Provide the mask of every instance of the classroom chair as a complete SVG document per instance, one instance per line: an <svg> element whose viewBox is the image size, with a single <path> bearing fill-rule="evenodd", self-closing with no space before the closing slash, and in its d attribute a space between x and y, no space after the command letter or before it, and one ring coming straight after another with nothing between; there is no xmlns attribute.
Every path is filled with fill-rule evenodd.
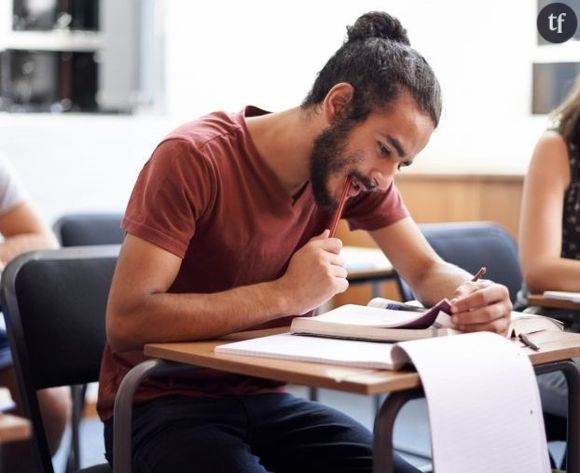
<svg viewBox="0 0 580 473"><path fill-rule="evenodd" d="M42 473L54 473L40 412L36 391L43 388L62 386L80 385L97 381L102 353L105 343L105 310L110 285L120 246L115 245L30 252L19 256L8 264L2 275L0 297L6 320L7 332L13 355L16 373L25 408L33 426L33 437L39 469ZM86 473L112 473L108 463L81 470Z"/></svg>
<svg viewBox="0 0 580 473"><path fill-rule="evenodd" d="M508 288L511 301L515 302L517 294L521 287L523 279L519 261L517 244L505 228L493 222L460 222L450 223L423 224L419 226L424 236L437 253L443 259L460 267L474 275L483 265L488 269L484 278L503 284ZM404 301L415 299L407 283L399 277L397 281L402 298Z"/></svg>
<svg viewBox="0 0 580 473"><path fill-rule="evenodd" d="M53 229L62 247L98 245L121 244L125 235L120 227L123 215L120 211L110 213L72 213L61 216L53 225ZM72 404L71 427L71 444L67 461L71 469L77 469L80 462L80 428L85 402L87 385L71 387Z"/></svg>
<svg viewBox="0 0 580 473"><path fill-rule="evenodd" d="M63 215L53 224L53 229L62 247L79 246L118 244L122 243L124 236L121 226L123 213L77 213Z"/></svg>

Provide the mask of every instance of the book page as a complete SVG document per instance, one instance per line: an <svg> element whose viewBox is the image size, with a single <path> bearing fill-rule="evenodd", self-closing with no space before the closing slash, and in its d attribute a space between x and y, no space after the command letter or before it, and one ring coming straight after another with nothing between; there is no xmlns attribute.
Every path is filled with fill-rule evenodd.
<svg viewBox="0 0 580 473"><path fill-rule="evenodd" d="M517 338L521 334L529 334L544 330L560 331L564 330L564 326L563 322L553 318L537 314L532 314L520 312L512 311L511 316L511 324L508 332L508 336Z"/></svg>
<svg viewBox="0 0 580 473"><path fill-rule="evenodd" d="M319 321L323 321L364 326L368 326L390 328L404 328L421 329L430 327L436 319L438 315L442 311L450 312L449 302L445 299L431 308L423 311L411 311L387 309L351 304L347 304L327 312L318 315L312 318Z"/></svg>
<svg viewBox="0 0 580 473"><path fill-rule="evenodd" d="M513 343L498 335L485 332L450 337L426 339L399 343L394 350L404 350L419 372L425 392L429 411L434 470L438 472L501 473L525 472L530 473L548 473L550 469L541 407L535 374L528 357Z"/></svg>
<svg viewBox="0 0 580 473"><path fill-rule="evenodd" d="M411 312L371 307L353 304L347 304L329 311L315 316L316 320L347 324L354 324L363 326L384 327L395 327L412 322L421 317L424 312Z"/></svg>
<svg viewBox="0 0 580 473"><path fill-rule="evenodd" d="M215 348L215 353L233 354L249 356L327 363L356 367L386 369L399 369L406 361L406 357L403 352L393 355L392 344L388 343L378 343L362 341L344 340L294 335L288 333L252 339L221 345Z"/></svg>

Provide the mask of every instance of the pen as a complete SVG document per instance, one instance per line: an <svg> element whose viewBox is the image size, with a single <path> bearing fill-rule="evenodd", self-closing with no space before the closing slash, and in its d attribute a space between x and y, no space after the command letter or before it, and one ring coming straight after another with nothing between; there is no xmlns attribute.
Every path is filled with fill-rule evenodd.
<svg viewBox="0 0 580 473"><path fill-rule="evenodd" d="M532 341L530 339L526 334L521 333L518 337L524 344L525 345L535 351L539 351L540 347Z"/></svg>
<svg viewBox="0 0 580 473"><path fill-rule="evenodd" d="M472 282L476 282L477 281L486 274L487 268L484 266L482 266L477 272L471 280Z"/></svg>
<svg viewBox="0 0 580 473"><path fill-rule="evenodd" d="M334 237L337 229L338 223L340 219L350 188L351 182L351 177L347 176L337 209L334 215L330 229L330 233L329 237L332 238Z"/></svg>

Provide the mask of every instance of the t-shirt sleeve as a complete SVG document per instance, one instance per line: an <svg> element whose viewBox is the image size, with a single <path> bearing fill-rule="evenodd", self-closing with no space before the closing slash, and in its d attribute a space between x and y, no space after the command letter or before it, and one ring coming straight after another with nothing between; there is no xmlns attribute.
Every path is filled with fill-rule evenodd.
<svg viewBox="0 0 580 473"><path fill-rule="evenodd" d="M371 231L388 226L410 215L396 186L393 182L390 187L384 192L368 193L363 193L347 201L343 214L343 216L348 222L350 230L362 230Z"/></svg>
<svg viewBox="0 0 580 473"><path fill-rule="evenodd" d="M182 139L169 139L159 145L140 173L130 198L122 225L123 229L128 233L143 239L180 257L184 257L190 240L194 236L198 221L212 204L212 189L215 189L215 173L213 167L207 158L197 151L192 143Z"/></svg>
<svg viewBox="0 0 580 473"><path fill-rule="evenodd" d="M3 158L0 157L0 214L6 213L18 205L28 200L29 197L10 163Z"/></svg>

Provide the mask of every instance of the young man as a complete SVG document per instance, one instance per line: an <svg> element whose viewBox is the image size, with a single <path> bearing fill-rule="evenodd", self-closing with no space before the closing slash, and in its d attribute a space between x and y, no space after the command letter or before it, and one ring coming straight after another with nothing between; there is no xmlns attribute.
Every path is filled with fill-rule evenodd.
<svg viewBox="0 0 580 473"><path fill-rule="evenodd" d="M340 257L341 241L330 237L328 227L348 175L354 182L343 214L352 228L367 229L419 297L428 305L445 296L453 298L454 323L463 330L506 331L511 307L506 288L489 282L469 282L471 275L440 260L428 245L407 212L392 181L399 167L409 165L426 144L439 119L441 108L439 86L429 65L411 46L399 21L386 14L374 12L362 16L349 30L349 38L321 70L310 93L300 107L273 114L249 106L240 114L215 113L180 127L159 145L137 181L123 224L127 232L110 293L107 319L108 341L101 370L99 412L104 421L109 457L111 452L113 399L121 378L136 363L142 360L142 345L151 342L202 340L249 328L286 324L291 316L308 313L347 287L347 274ZM202 369L188 378L148 381L137 394L133 438L135 471L170 471L331 472L372 471L371 434L355 421L327 407L287 395L276 382ZM397 472L417 471L398 459Z"/></svg>
<svg viewBox="0 0 580 473"><path fill-rule="evenodd" d="M0 235L4 238L0 245L0 271L4 269L5 265L15 257L22 253L33 250L55 248L57 244L56 238L44 224L30 203L26 192L8 162L0 158ZM49 446L53 454L57 451L65 429L70 409L70 396L67 388L42 389L38 395ZM0 471L8 471L14 473L25 473L32 472L34 468L34 458L31 441L3 444L0 449ZM10 350L4 327L4 320L0 313L1 326L0 331L0 386L8 387L16 404L15 414L25 415L19 393Z"/></svg>

